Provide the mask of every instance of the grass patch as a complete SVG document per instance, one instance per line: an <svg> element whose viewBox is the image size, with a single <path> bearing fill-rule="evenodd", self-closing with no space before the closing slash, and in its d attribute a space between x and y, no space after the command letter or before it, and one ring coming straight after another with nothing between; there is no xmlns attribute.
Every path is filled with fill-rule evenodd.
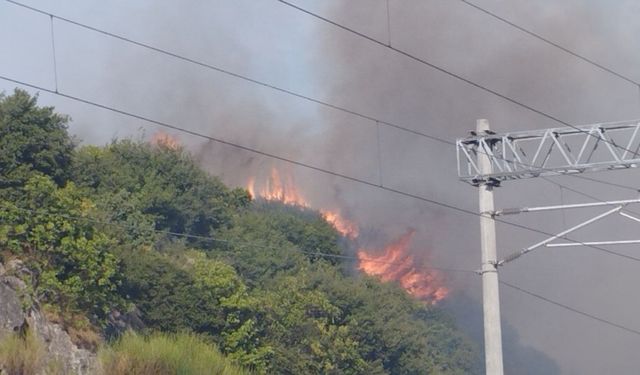
<svg viewBox="0 0 640 375"><path fill-rule="evenodd" d="M103 374L116 375L130 374L135 375L198 375L202 374L213 375L249 375L250 373L234 365L218 351L216 347L207 343L193 334L170 334L156 333L146 337L132 333L126 333L112 345L104 347L99 351L99 360Z"/></svg>
<svg viewBox="0 0 640 375"><path fill-rule="evenodd" d="M46 361L46 351L44 345L32 331L31 329L27 329L23 334L13 333L4 338L0 343L0 373L8 375L32 375L45 373L48 374L62 374L59 364L54 361Z"/></svg>

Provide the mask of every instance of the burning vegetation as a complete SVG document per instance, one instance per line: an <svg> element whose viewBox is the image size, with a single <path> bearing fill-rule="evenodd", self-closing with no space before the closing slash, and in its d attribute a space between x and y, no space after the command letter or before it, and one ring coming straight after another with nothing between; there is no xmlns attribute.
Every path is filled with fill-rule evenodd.
<svg viewBox="0 0 640 375"><path fill-rule="evenodd" d="M358 269L370 275L377 276L383 281L396 281L410 294L419 299L435 303L445 298L449 291L444 285L443 275L437 270L422 268L416 264L409 250L415 231L410 229L409 231L386 246L382 251L374 250L360 249L357 254L359 261Z"/></svg>
<svg viewBox="0 0 640 375"><path fill-rule="evenodd" d="M474 374L480 367L474 346L455 327L445 313L425 314L423 306L408 299L405 291L345 273L341 262L315 262L317 255L291 252L295 248L340 255L336 234L316 213L270 203L246 210L246 194L229 187L197 165L198 161L169 136L158 135L153 145L130 139L116 140L107 145L76 148L67 131L65 118L48 108L36 107L36 99L19 90L12 96L0 98L0 113L11 114L9 121L0 121L0 154L8 156L0 164L4 179L22 181L14 187L0 190L3 256L39 271L24 279L26 296L50 307L58 319L79 333L83 346L98 346L105 359L128 359L118 362L121 373L134 373L143 366L158 374L155 357L146 355L159 347L157 343L142 341L132 347L121 340L111 341L107 339L121 330L106 329L113 317L135 308L135 328L172 336L160 343L177 359L162 362L163 369L175 374L187 358L190 351L224 365L221 356L196 350L193 340L179 340L171 332L190 332L204 342L219 344L231 361L257 374L431 374L435 373ZM363 229L358 237L353 226L339 224L348 212L334 209L340 205L320 205L311 194L274 172L269 183L257 175L258 182L277 188L272 198L306 206L325 207L324 216L356 239L339 241L354 246L366 238ZM24 335L14 335L9 342L23 358L35 358L43 351L23 350ZM115 225L104 225L97 221L72 219L79 212L98 218L107 218ZM58 163L44 163L38 157L46 149ZM263 184L251 184L255 195L263 191ZM21 124L21 132L11 130L13 122ZM41 136L43 127L50 133L45 139ZM23 251L40 247L48 251ZM225 242L203 240L216 237ZM43 235L41 228L54 228ZM211 372L200 368L191 373Z"/></svg>
<svg viewBox="0 0 640 375"><path fill-rule="evenodd" d="M306 208L311 208L311 204L306 200L296 186L290 173L284 179L276 168L272 168L270 175L262 186L257 187L255 178L250 179L246 187L253 199L258 198ZM354 239L358 237L359 231L357 224L344 218L341 214L339 210L333 210L321 209L320 213L326 221L333 225L336 230L342 235L347 238Z"/></svg>
<svg viewBox="0 0 640 375"><path fill-rule="evenodd" d="M366 274L377 277L386 282L396 282L411 295L427 303L435 303L445 298L449 292L448 288L444 286L444 275L439 271L417 264L410 250L415 230L410 230L381 249L370 249L360 248L357 253L358 263L357 268ZM256 178L251 178L247 185L247 189L253 198L258 198L306 208L313 207L299 190L290 174L283 177L277 169L273 168L268 178L261 184L256 183ZM360 233L358 225L342 216L340 210L319 209L321 215L329 223L342 235L358 244Z"/></svg>
<svg viewBox="0 0 640 375"><path fill-rule="evenodd" d="M166 148L172 150L177 150L182 147L181 143L176 137L162 131L157 131L151 138L150 143L157 146Z"/></svg>

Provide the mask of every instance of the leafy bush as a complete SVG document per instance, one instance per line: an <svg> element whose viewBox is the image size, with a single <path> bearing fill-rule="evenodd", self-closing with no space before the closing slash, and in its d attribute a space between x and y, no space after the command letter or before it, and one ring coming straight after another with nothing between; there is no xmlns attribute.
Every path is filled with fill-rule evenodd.
<svg viewBox="0 0 640 375"><path fill-rule="evenodd" d="M28 180L20 196L13 201L0 200L0 245L26 260L26 264L33 276L29 281L38 300L59 306L61 310L79 310L102 319L113 307L117 307L121 301L116 292L117 281L118 259L109 251L112 242L105 234L97 230L92 224L90 215L93 208L92 202L82 195L71 182L64 188L58 188L50 178L40 175L35 175Z"/></svg>
<svg viewBox="0 0 640 375"><path fill-rule="evenodd" d="M124 260L122 293L142 311L142 319L149 328L170 332L190 331L206 335L223 348L225 353L242 364L259 370L265 368L270 349L261 345L255 327L255 300L248 298L246 287L233 268L226 264L216 260L206 258L205 253L191 251L184 254L178 259L153 252L138 252L122 256Z"/></svg>

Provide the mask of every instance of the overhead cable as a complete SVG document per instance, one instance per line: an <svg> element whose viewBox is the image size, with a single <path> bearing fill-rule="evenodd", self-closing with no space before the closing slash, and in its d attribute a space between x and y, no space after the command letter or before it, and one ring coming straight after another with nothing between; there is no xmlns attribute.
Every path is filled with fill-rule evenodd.
<svg viewBox="0 0 640 375"><path fill-rule="evenodd" d="M4 0L10 3L50 17L53 21L54 18L104 35L113 38L174 58L209 69L216 71L220 73L280 92L339 111L359 117L370 121L377 126L382 125L416 135L451 146L456 146L455 142L450 141L441 137L430 134L377 118L373 116L302 94L235 72L214 65L190 58L180 54L145 43L92 26L76 21L30 6L23 4L13 0ZM587 180L607 185L614 186L636 191L637 188L622 185L583 176L573 175L569 175L575 178ZM543 172L546 168L538 168ZM56 92L57 90L57 75L56 77Z"/></svg>
<svg viewBox="0 0 640 375"><path fill-rule="evenodd" d="M410 53L387 44L347 26L344 25L285 0L275 0L281 3L317 19L360 37L387 49L391 50L412 60L420 63L442 73L504 100L558 123L572 128L600 140L610 144L615 147L636 155L636 153L612 142L589 133L570 123L525 103L497 91L454 72Z"/></svg>
<svg viewBox="0 0 640 375"><path fill-rule="evenodd" d="M27 87L39 90L71 100L82 103L112 112L187 134L245 151L288 163L292 165L302 167L353 182L421 201L469 215L481 217L482 214L474 211L459 207L449 203L439 201L419 195L365 180L360 178L333 171L296 160L229 141L184 128L127 111L61 92L57 92L51 89L0 75L0 79ZM517 223L495 218L495 221L514 227L549 236L553 234ZM612 255L639 262L640 258L591 245L584 245L590 248ZM572 242L583 243L566 237L561 237Z"/></svg>

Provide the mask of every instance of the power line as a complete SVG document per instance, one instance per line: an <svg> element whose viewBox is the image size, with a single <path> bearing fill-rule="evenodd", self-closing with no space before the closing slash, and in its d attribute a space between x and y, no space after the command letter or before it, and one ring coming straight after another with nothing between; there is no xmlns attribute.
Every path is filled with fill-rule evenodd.
<svg viewBox="0 0 640 375"><path fill-rule="evenodd" d="M389 1L391 0L386 0L386 13L387 29L388 43L387 43L390 47L391 43L391 23L390 10Z"/></svg>
<svg viewBox="0 0 640 375"><path fill-rule="evenodd" d="M582 196L593 200L599 202L606 202L606 201L593 195L584 192L564 185L558 183L548 178L543 176L541 178L551 184L558 186L559 188L567 190ZM628 209L624 208L626 209L624 211L636 214L636 215L640 215L638 212ZM637 189L636 192L638 192Z"/></svg>
<svg viewBox="0 0 640 375"><path fill-rule="evenodd" d="M636 335L640 335L640 331L632 328L627 327L604 318L599 317L593 314L585 312L562 303L553 300L510 283L501 279L500 284L519 292L564 309L602 323L622 330Z"/></svg>
<svg viewBox="0 0 640 375"><path fill-rule="evenodd" d="M610 186L631 191L638 192L640 191L640 186L636 187L620 184L609 181L604 181L584 176L572 175L564 175L579 178L588 181L599 183ZM561 185L565 188L567 186Z"/></svg>
<svg viewBox="0 0 640 375"><path fill-rule="evenodd" d="M640 83L631 78L630 78L588 58L573 51L543 36L523 27L480 6L468 0L461 0L461 2L475 9L516 29L560 50L566 53L602 70L627 82L640 87Z"/></svg>
<svg viewBox="0 0 640 375"><path fill-rule="evenodd" d="M592 134L584 131L573 125L560 119L522 103L463 77L402 50L396 48L388 44L381 42L374 38L322 16L284 0L277 0L277 1L313 17L321 20L343 30L347 31L381 46L390 49L415 61L417 61L439 71L506 100L527 109L567 126L594 137L596 139L605 141L615 147L634 154L638 154L637 153L608 140L599 138ZM582 176L568 175L578 178L634 191L639 191L639 189L632 187ZM612 71L610 72L637 85L636 81L632 81ZM474 5L464 0L460 0L472 6ZM607 70L607 68L597 65L602 69ZM604 249L599 250L609 252L611 251ZM564 187L563 185L558 184L559 186ZM544 171L544 168L539 169ZM616 252L611 253L618 254Z"/></svg>
<svg viewBox="0 0 640 375"><path fill-rule="evenodd" d="M54 20L53 16L50 16L51 41L52 53L52 58L54 77L55 86L55 90L58 91L58 76L56 54L55 38L54 27Z"/></svg>
<svg viewBox="0 0 640 375"><path fill-rule="evenodd" d="M371 121L378 127L380 124L416 135L451 146L456 146L454 142L426 133L402 126L398 124L382 120L372 116L298 93L237 73L200 61L157 47L144 43L113 33L85 24L30 6L11 0L4 0L9 3L51 17L52 26L54 18L86 29L98 33L174 58L209 69L216 71L220 73L277 91L311 102L318 104ZM569 175L575 178L583 179L607 185L615 186L636 191L639 189L581 176L575 175ZM57 90L57 70L54 65L56 73L56 92ZM543 172L546 168L538 168ZM53 42L53 28L52 30L52 44ZM55 48L54 50L54 60L55 58Z"/></svg>
<svg viewBox="0 0 640 375"><path fill-rule="evenodd" d="M338 28L358 36L382 47L386 48L406 57L463 82L471 86L479 89L532 112L563 125L570 127L604 142L608 143L615 147L635 155L639 153L627 149L608 140L601 138L583 130L574 125L555 116L533 107L488 87L471 80L451 71L405 51L386 44L376 39L330 19L284 0L275 0L283 4Z"/></svg>
<svg viewBox="0 0 640 375"><path fill-rule="evenodd" d="M56 89L55 91L9 78L10 77L0 77L5 80L37 89L117 113L196 136L258 154L339 177L413 198L468 214L479 215L478 213L441 202L437 202L430 199L384 186L350 176L344 175L290 159L282 157L202 134L125 111L60 92ZM127 38L49 13L42 10L21 4L11 0L5 0L8 2L42 14L48 15L51 19L56 18L90 30L174 57L218 71L245 80L325 105L359 116L390 126L448 144L453 145L453 143L443 139L392 124L355 112L288 91L250 78L161 49ZM604 252L640 262L640 258L633 257L590 245L584 245ZM501 220L497 221L513 226L547 235L551 234L528 227ZM607 183L603 181L589 179L589 180ZM579 242L571 240L565 237L568 241ZM376 40L362 35L374 41ZM332 24L333 21L326 20ZM574 176L578 178L583 176Z"/></svg>
<svg viewBox="0 0 640 375"><path fill-rule="evenodd" d="M478 213L448 204L398 190L364 180L334 172L286 158L254 149L202 134L135 114L59 92L56 87L55 91L5 77L0 78L67 98L114 112L192 135L202 137L208 140L235 147L244 150L307 168L371 186L455 210L461 212L478 216ZM177 58L212 69L246 80L278 90L283 90L275 86L254 80L192 59L142 43L80 23L48 13L39 9L24 5L11 0L5 0L11 3L31 10L67 22L146 48ZM640 262L640 258L619 253L595 246L582 244L608 254ZM498 221L513 226L550 236L551 234L518 224L496 219ZM452 143L442 139L401 127L401 129L452 145ZM366 117L371 120L386 124L386 122L377 120L371 117ZM304 97L309 100L315 101L315 99ZM569 241L579 242L563 237ZM297 94L284 90L293 95ZM348 112L350 110L340 109ZM324 102L317 102L323 104Z"/></svg>
<svg viewBox="0 0 640 375"><path fill-rule="evenodd" d="M242 248L253 247L268 250L281 250L283 247L270 246L252 242L240 241L218 238L212 236L198 235L171 231L153 228L147 228L156 233L168 236L185 238L232 245ZM96 224L112 226L127 230L132 229L139 229L138 227L111 220L101 220L93 217L72 215L61 213L56 213L44 212L34 209L18 207L12 207L18 210L32 214L43 214L52 217L57 217L80 221L87 221ZM317 251L311 251L298 248L296 251L304 254L326 258L332 258L353 261L360 261L359 257L340 254L334 254ZM424 270L434 270L446 272L469 273L477 274L477 271L464 269L433 266L415 265L414 268ZM372 263L401 266L406 266L406 263L402 263L385 261L372 259L368 259L367 262Z"/></svg>
<svg viewBox="0 0 640 375"><path fill-rule="evenodd" d="M284 0L276 0L299 11L363 38L381 46L392 50L397 53L424 64L430 67L473 86L481 89L541 115L559 123L606 142L619 149L629 152L633 154L637 154L637 152L632 151L605 139L601 139L591 134L584 131L569 123L554 117L548 114L530 107L513 99L478 84L454 73L415 56L379 41L376 39L324 17ZM583 176L573 175L567 175L569 176L616 187L637 192L639 188L614 183ZM437 140L450 145L456 144L446 140L437 139ZM538 168L545 172L546 168ZM637 84L634 80L630 82ZM498 157L498 158L506 161L505 159ZM460 0L466 3L468 1ZM620 78L626 79L624 76Z"/></svg>
<svg viewBox="0 0 640 375"><path fill-rule="evenodd" d="M117 113L197 136L201 136L213 141L307 168L371 186L430 203L465 213L469 213L477 216L477 213L451 205L379 185L374 184L364 180L337 173L260 151L219 139L203 135L195 132L114 108L77 97L51 90L15 80L7 77L0 76L1 79L44 91L70 99ZM426 134L392 124L343 108L264 83L211 66L165 51L84 25L52 15L50 16L120 39L203 66L280 91L361 117L432 139L440 141L449 142ZM640 335L640 331L635 330L557 302L509 283L501 281L502 284L520 292L584 316L626 331ZM478 85L459 76L455 77L513 103L521 106L548 118L573 128L573 126L540 111L534 109L491 90ZM232 243L230 241L201 236L157 230L168 235L198 238L214 241ZM357 260L359 258L342 255L300 251L312 255ZM506 224L548 235L550 234L535 229L504 221L496 220ZM456 272L476 272L470 270L450 269L434 267L427 268ZM28 7L10 0L6 1L38 11L34 8ZM245 246L256 246L257 244L246 243ZM392 264L396 263L379 261L379 263ZM418 60L405 52L401 53ZM620 185L618 186L629 189L636 189ZM337 26L343 27L333 22L325 20ZM283 3L293 6L285 1L278 0ZM604 183L606 182L590 179L596 182ZM598 250L604 250L596 247L588 246ZM622 256L622 254L610 252L615 255ZM640 260L632 257L626 257L630 259ZM378 42L365 36L368 39ZM431 66L439 70L436 66Z"/></svg>
<svg viewBox="0 0 640 375"><path fill-rule="evenodd" d="M625 326L566 305L520 287L505 281L500 281L500 283L514 290L559 307L572 312L628 332L640 335L640 331ZM242 247L256 247L269 250L278 250L283 248L247 242L235 241L206 236L175 232L150 228L154 232L170 236L197 239L234 245ZM45 212L45 215L61 217L76 220L83 220L104 225L116 226L125 229L131 229L136 227L112 221L104 221L89 217L85 217L58 213L57 214ZM332 254L320 252L306 251L298 249L298 252L310 255L328 258L333 258L354 261L360 261L358 257L338 254ZM447 272L472 273L476 275L477 271L472 270L419 265L414 267L417 269L426 270L435 270ZM402 263L373 260L368 260L368 262L391 265L405 265ZM19 210L31 213L43 213L33 209L14 207Z"/></svg>
<svg viewBox="0 0 640 375"><path fill-rule="evenodd" d="M479 216L478 213L449 204L440 202L413 194L370 182L366 180L332 171L305 163L266 152L211 136L163 122L130 112L122 110L85 99L49 89L44 87L0 75L0 79L42 91L112 112L181 132L211 141L229 146L245 151L288 163L347 180L412 198L464 213Z"/></svg>
<svg viewBox="0 0 640 375"><path fill-rule="evenodd" d="M288 158L235 143L187 129L171 124L95 102L58 91L58 92L44 87L14 79L0 75L0 79L42 91L108 111L167 128L245 151L277 160L332 176L341 178L345 180L357 183L428 203L472 216L482 216L479 213L450 204L375 183L359 178L336 172L292 159ZM640 258L612 251L592 245L585 244L567 237L560 237L571 242L579 243L587 247L612 255L635 261L640 263ZM553 234L523 225L495 218L495 221L511 226L547 236L553 236Z"/></svg>
<svg viewBox="0 0 640 375"><path fill-rule="evenodd" d="M241 74L201 61L190 58L180 54L145 43L82 23L30 6L11 0L5 0L7 2L30 10L74 25L109 37L113 38L168 56L236 78L283 93L336 110L391 127L430 139L448 144L454 144L448 140L376 118L372 116L299 93Z"/></svg>

